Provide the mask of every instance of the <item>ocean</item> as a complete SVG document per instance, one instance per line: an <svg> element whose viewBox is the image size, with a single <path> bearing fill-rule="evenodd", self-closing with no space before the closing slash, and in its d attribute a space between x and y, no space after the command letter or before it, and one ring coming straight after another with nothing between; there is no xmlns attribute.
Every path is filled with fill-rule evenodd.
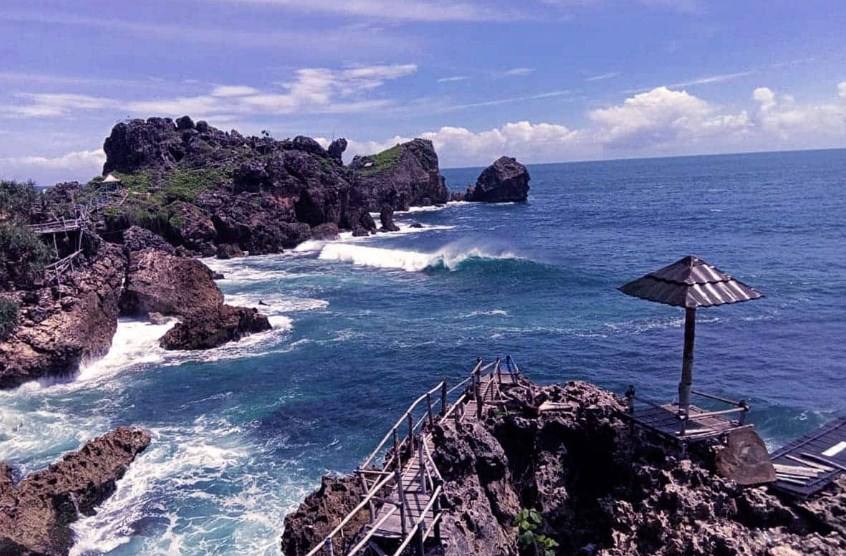
<svg viewBox="0 0 846 556"><path fill-rule="evenodd" d="M74 555L184 554L278 554L283 519L327 473L352 471L414 397L443 378L456 383L472 368L475 358L511 354L530 379L544 383L585 379L622 394L633 383L640 395L664 402L674 398L681 368L683 310L626 297L616 287L692 253L766 294L761 300L698 311L694 387L750 402L750 420L772 449L846 411L846 150L833 150L541 165L529 166L532 187L528 203L496 205L458 203L396 215L402 232L305 244L285 254L207 263L226 277L219 283L230 303L257 305L261 299L276 329L208 352L166 353L155 344L168 326L122 320L109 355L86 364L74 380L34 383L0 394L0 457L26 472L35 471L94 436L124 423L147 427L155 438L96 514L76 522ZM461 190L476 179L479 169L444 170L450 190Z"/></svg>

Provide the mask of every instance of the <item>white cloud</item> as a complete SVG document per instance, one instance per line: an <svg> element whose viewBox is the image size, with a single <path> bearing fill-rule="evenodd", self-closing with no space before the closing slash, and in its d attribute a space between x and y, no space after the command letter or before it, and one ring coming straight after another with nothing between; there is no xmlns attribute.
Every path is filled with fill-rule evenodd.
<svg viewBox="0 0 846 556"><path fill-rule="evenodd" d="M311 0L304 2L297 0L219 0L217 1L244 4L253 4L276 7L294 11L323 13L340 16L353 16L380 19L430 22L443 21L508 21L516 19L524 19L525 15L515 10L509 10L494 6L489 6L481 2L477 3L440 0L416 0L412 2L405 2L393 0Z"/></svg>
<svg viewBox="0 0 846 556"><path fill-rule="evenodd" d="M101 173L106 156L102 149L77 151L54 157L31 156L0 158L0 177L7 179L25 180L37 175L41 183L45 185L70 179L86 179Z"/></svg>
<svg viewBox="0 0 846 556"><path fill-rule="evenodd" d="M628 156L690 154L765 150L843 147L846 142L846 81L837 85L838 97L834 102L802 105L789 95L780 96L764 86L754 90L752 97L756 104L751 110L732 111L685 92L661 87L627 98L620 104L588 112L588 124L578 130L554 123L512 122L490 130L474 131L463 127L446 126L434 131L423 132L419 136L432 140L445 167L486 165L502 154L515 156L525 162L548 162ZM393 137L385 142L366 142L350 141L350 154L373 154L408 138Z"/></svg>
<svg viewBox="0 0 846 556"><path fill-rule="evenodd" d="M252 87L235 85L237 86L219 86L215 87L210 96L221 97L233 97L253 95L259 93L259 91Z"/></svg>
<svg viewBox="0 0 846 556"><path fill-rule="evenodd" d="M531 74L535 71L533 68L522 67L518 67L510 69L497 73L496 76L501 77L515 77L526 76Z"/></svg>
<svg viewBox="0 0 846 556"><path fill-rule="evenodd" d="M609 72L601 74L586 77L585 80L590 82L607 80L619 76L622 72Z"/></svg>
<svg viewBox="0 0 846 556"><path fill-rule="evenodd" d="M304 68L297 71L293 80L278 84L278 89L263 91L244 85L215 86L208 94L132 101L121 101L117 99L73 94L20 94L16 96L24 102L0 107L0 117L38 117L42 118L66 116L76 112L99 110L125 111L142 116L153 114L176 116L187 114L197 118L214 118L218 121L232 119L236 116L263 115L285 115L295 113L353 113L386 108L392 104L390 100L366 98L368 94L389 82L417 72L417 66L413 64L393 64L387 65L359 66L341 70L322 68Z"/></svg>
<svg viewBox="0 0 846 556"><path fill-rule="evenodd" d="M441 83L456 82L460 81L469 80L471 76L462 75L458 75L460 76L455 76L445 77L437 79L437 83Z"/></svg>

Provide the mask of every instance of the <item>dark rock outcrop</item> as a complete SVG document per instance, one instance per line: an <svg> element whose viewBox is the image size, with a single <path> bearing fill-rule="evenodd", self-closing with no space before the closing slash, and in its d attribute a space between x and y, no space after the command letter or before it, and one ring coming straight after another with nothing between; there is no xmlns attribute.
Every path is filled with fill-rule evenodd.
<svg viewBox="0 0 846 556"><path fill-rule="evenodd" d="M327 535L336 525L343 518L358 505L364 492L359 479L353 476L341 477L327 477L322 478L320 489L307 497L296 512L287 516L284 522L285 532L282 538L282 552L288 556L304 555ZM368 523L368 515L366 511L360 511L345 528L343 538L348 540L344 546L335 546L334 550L339 554L344 554L355 545L351 542L358 530Z"/></svg>
<svg viewBox="0 0 846 556"><path fill-rule="evenodd" d="M144 228L133 226L123 233L123 240L124 248L130 253L153 249L164 252L170 255L176 255L176 249L162 237Z"/></svg>
<svg viewBox="0 0 846 556"><path fill-rule="evenodd" d="M166 333L160 340L160 344L164 349L173 350L197 350L214 348L231 341L237 341L247 335L266 331L272 328L266 316L258 312L256 308L236 307L225 305L221 305L194 312L184 318Z"/></svg>
<svg viewBox="0 0 846 556"><path fill-rule="evenodd" d="M465 556L469 554L524 555L537 553L534 544L521 544L514 517L523 509L535 509L541 517L537 532L557 542L554 554L593 554L603 556L673 556L750 555L773 556L808 554L832 556L846 553L844 519L846 504L846 479L839 480L827 491L805 502L778 496L764 487L744 488L720 476L715 470L713 451L693 451L686 457L644 432L633 431L621 418L623 404L615 395L582 381L540 388L526 382L505 388L505 404L487 407L481 420L466 419L459 425L451 419L432 428L435 461L445 482L442 533L450 542L430 555ZM306 525L324 519L333 524L344 512L327 508L320 489L296 513L286 517L283 547L289 547L288 556L302 555L320 539L327 528L309 536ZM555 404L552 411L539 412L540 404L547 401ZM344 538L356 538L357 531L350 530Z"/></svg>
<svg viewBox="0 0 846 556"><path fill-rule="evenodd" d="M223 295L213 280L212 272L199 260L188 258L181 258L153 249L147 249L131 255L120 305L124 314L134 316L148 316L152 311L164 315L187 316L199 311L220 306L223 302Z"/></svg>
<svg viewBox="0 0 846 556"><path fill-rule="evenodd" d="M347 169L341 159L347 140L334 140L327 151L313 139L301 136L280 141L267 136L245 138L236 132L222 132L203 122L193 123L186 117L174 121L166 117L117 123L103 147L108 157L103 170L129 176L134 189L123 214L113 215L107 226L112 230L125 229L141 213L143 225L152 227L175 246L184 247L189 254L215 256L219 244L234 245L252 255L279 252L311 238L310 229L326 224L365 235L377 229L368 213L378 211L386 204L399 211L411 206L446 202L447 191L439 171L437 156L430 142L418 139L369 157L361 158Z"/></svg>
<svg viewBox="0 0 846 556"><path fill-rule="evenodd" d="M31 474L16 484L12 481L11 468L0 462L0 555L56 555L67 554L73 540L70 524L78 519L80 515L92 515L95 508L114 492L118 481L138 454L150 444L151 438L149 432L137 428L122 427L88 442L79 451L66 455L60 462L50 465L48 469Z"/></svg>
<svg viewBox="0 0 846 556"><path fill-rule="evenodd" d="M380 231L387 232L392 232L399 231L399 227L394 223L393 216L394 211L392 207L386 205L381 209L380 214L380 220L381 226Z"/></svg>
<svg viewBox="0 0 846 556"><path fill-rule="evenodd" d="M343 153L346 149L348 144L346 138L340 138L332 141L328 149L328 154L337 164L342 165L343 163L342 157Z"/></svg>
<svg viewBox="0 0 846 556"><path fill-rule="evenodd" d="M371 156L356 156L349 167L359 173L359 187L365 195L365 205L370 212L378 212L386 203L395 210L406 211L411 206L422 206L445 203L448 199L448 194L443 177L439 173L438 157L430 140L416 139Z"/></svg>
<svg viewBox="0 0 846 556"><path fill-rule="evenodd" d="M77 271L64 274L60 285L47 284L29 291L10 292L6 295L19 304L19 323L9 336L0 342L0 388L8 388L49 375L61 375L75 372L82 360L99 356L108 351L117 325L118 307L121 285L125 274L126 260L121 247L99 241L76 260Z"/></svg>
<svg viewBox="0 0 846 556"><path fill-rule="evenodd" d="M490 203L505 202L525 202L528 197L530 176L526 168L513 158L502 156L481 173L475 185L468 187L464 200L474 202L486 202Z"/></svg>

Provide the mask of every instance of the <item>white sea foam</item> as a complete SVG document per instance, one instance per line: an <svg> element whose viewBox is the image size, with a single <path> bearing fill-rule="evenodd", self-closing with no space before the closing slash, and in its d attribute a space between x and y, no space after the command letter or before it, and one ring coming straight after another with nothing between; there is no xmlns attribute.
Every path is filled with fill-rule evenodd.
<svg viewBox="0 0 846 556"><path fill-rule="evenodd" d="M465 205L469 205L470 203L463 201L450 201L445 204L438 206L430 205L432 206L416 206L410 207L408 211L398 211L397 214L413 213L420 212L430 212L443 210L449 208L453 208Z"/></svg>
<svg viewBox="0 0 846 556"><path fill-rule="evenodd" d="M138 457L117 486L115 493L97 508L95 515L83 518L72 525L76 540L70 554L76 556L107 553L131 542L144 543L133 551L160 554L201 554L216 553L213 538L229 537L233 552L245 554L274 554L278 541L278 524L272 517L284 514L291 501L300 496L297 488L284 488L265 463L258 465L253 473L240 473L241 468L255 465L255 447L249 443L246 431L221 417L200 416L190 426L152 429L154 440L150 447ZM157 533L133 538L139 526L157 528ZM210 482L226 486L218 491L207 489Z"/></svg>
<svg viewBox="0 0 846 556"><path fill-rule="evenodd" d="M464 248L452 245L448 245L432 253L425 253L405 250L371 247L341 243L334 243L325 246L319 255L319 259L353 263L354 265L391 269L397 269L413 272L418 272L428 268L443 267L453 271L463 262L471 258L488 259L515 259L520 257L508 252L491 252L481 248Z"/></svg>
<svg viewBox="0 0 846 556"><path fill-rule="evenodd" d="M132 365L162 362L167 352L158 346L158 340L176 323L176 319L170 319L167 323L158 325L143 321L124 319L120 319L110 349L106 355L101 358L82 363L76 382L98 381Z"/></svg>

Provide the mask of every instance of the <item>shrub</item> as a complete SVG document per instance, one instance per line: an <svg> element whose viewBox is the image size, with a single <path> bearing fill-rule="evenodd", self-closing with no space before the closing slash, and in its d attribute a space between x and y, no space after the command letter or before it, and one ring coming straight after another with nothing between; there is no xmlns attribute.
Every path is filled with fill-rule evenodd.
<svg viewBox="0 0 846 556"><path fill-rule="evenodd" d="M18 319L18 305L13 301L4 298L0 298L0 341L5 340L12 331L16 327Z"/></svg>
<svg viewBox="0 0 846 556"><path fill-rule="evenodd" d="M0 220L16 217L27 219L29 215L36 205L39 195L33 182L29 181L24 183L13 181L0 181Z"/></svg>
<svg viewBox="0 0 846 556"><path fill-rule="evenodd" d="M545 535L536 533L542 521L540 513L533 509L527 509L523 508L515 518L514 524L518 529L518 544L524 551L545 556L555 556L555 549L559 544L553 539Z"/></svg>
<svg viewBox="0 0 846 556"><path fill-rule="evenodd" d="M41 274L51 258L51 251L30 229L22 220L16 218L0 223L0 283L15 284L30 284L36 276Z"/></svg>

